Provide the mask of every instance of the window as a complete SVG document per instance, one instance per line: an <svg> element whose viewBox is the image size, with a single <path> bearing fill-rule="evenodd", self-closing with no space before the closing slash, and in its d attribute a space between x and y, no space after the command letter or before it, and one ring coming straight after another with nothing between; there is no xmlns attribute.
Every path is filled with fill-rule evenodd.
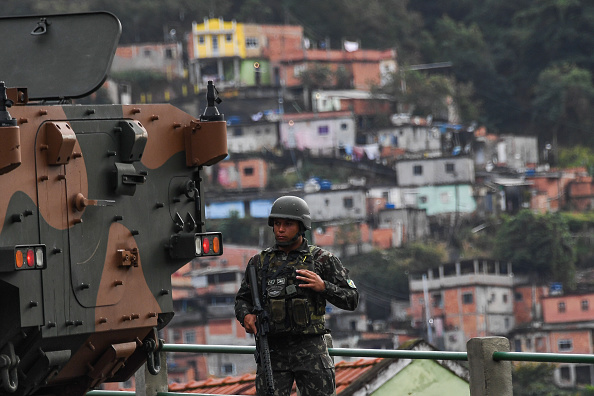
<svg viewBox="0 0 594 396"><path fill-rule="evenodd" d="M566 307L565 302L559 302L558 305L558 312L560 313L564 313L566 311Z"/></svg>
<svg viewBox="0 0 594 396"><path fill-rule="evenodd" d="M544 352L545 350L546 345L545 344L545 338L543 337L537 337L535 340L535 351L538 352Z"/></svg>
<svg viewBox="0 0 594 396"><path fill-rule="evenodd" d="M522 344L521 339L517 338L515 339L514 340L514 348L515 352L522 352Z"/></svg>
<svg viewBox="0 0 594 396"><path fill-rule="evenodd" d="M582 300L581 303L581 307L582 311L588 311L589 309L589 301L587 300Z"/></svg>
<svg viewBox="0 0 594 396"><path fill-rule="evenodd" d="M254 168L252 167L247 167L243 169L243 172L245 176L252 176L254 173Z"/></svg>
<svg viewBox="0 0 594 396"><path fill-rule="evenodd" d="M446 173L454 173L455 171L455 164L453 163L446 163L445 165L445 169Z"/></svg>
<svg viewBox="0 0 594 396"><path fill-rule="evenodd" d="M205 42L205 37L202 35L201 34L198 38L199 44L204 44Z"/></svg>
<svg viewBox="0 0 594 396"><path fill-rule="evenodd" d="M242 128L234 128L233 132L233 136L242 136L243 134Z"/></svg>
<svg viewBox="0 0 594 396"><path fill-rule="evenodd" d="M443 301L441 293L436 293L434 294L433 295L433 306L439 308L443 308Z"/></svg>
<svg viewBox="0 0 594 396"><path fill-rule="evenodd" d="M167 48L165 51L165 57L168 59L173 59L173 50L171 48Z"/></svg>
<svg viewBox="0 0 594 396"><path fill-rule="evenodd" d="M343 198L343 204L344 208L350 209L348 208L353 208L354 204L353 203L353 198L351 197L347 197Z"/></svg>
<svg viewBox="0 0 594 396"><path fill-rule="evenodd" d="M236 373L235 369L235 365L232 363L225 363L221 365L221 374L226 375L235 375Z"/></svg>
<svg viewBox="0 0 594 396"><path fill-rule="evenodd" d="M169 338L170 342L177 343L178 343L182 342L181 338L181 334L179 330L175 329L170 329L169 332Z"/></svg>
<svg viewBox="0 0 594 396"><path fill-rule="evenodd" d="M328 135L329 131L329 127L327 126L322 126L318 127L318 134L321 135Z"/></svg>
<svg viewBox="0 0 594 396"><path fill-rule="evenodd" d="M471 293L463 293L462 298L463 304L472 304L473 302L473 293L469 292Z"/></svg>
<svg viewBox="0 0 594 396"><path fill-rule="evenodd" d="M196 343L196 334L194 330L185 330L183 333L184 343L188 344L192 344Z"/></svg>
<svg viewBox="0 0 594 396"><path fill-rule="evenodd" d="M226 34L226 40L227 42L231 42L232 40L232 34Z"/></svg>
<svg viewBox="0 0 594 396"><path fill-rule="evenodd" d="M212 36L212 46L213 50L217 50L218 48L218 37L216 36Z"/></svg>
<svg viewBox="0 0 594 396"><path fill-rule="evenodd" d="M510 318L506 317L505 319L504 317L504 323L505 329L509 329L510 327Z"/></svg>
<svg viewBox="0 0 594 396"><path fill-rule="evenodd" d="M419 203L425 204L429 201L428 200L427 196L420 196L419 199Z"/></svg>
<svg viewBox="0 0 594 396"><path fill-rule="evenodd" d="M508 296L507 294L503 294L503 303L507 303L508 301Z"/></svg>
<svg viewBox="0 0 594 396"><path fill-rule="evenodd" d="M152 53L150 49L145 49L144 52L144 56L146 57L150 57Z"/></svg>
<svg viewBox="0 0 594 396"><path fill-rule="evenodd" d="M423 173L423 169L422 165L415 165L413 168L413 174L416 175L422 175Z"/></svg>
<svg viewBox="0 0 594 396"><path fill-rule="evenodd" d="M514 297L515 301L519 302L523 301L523 294L519 292L516 292L514 295Z"/></svg>
<svg viewBox="0 0 594 396"><path fill-rule="evenodd" d="M590 385L591 383L590 372L590 366L588 365L579 365L581 366L576 366L575 369L576 383L579 385Z"/></svg>
<svg viewBox="0 0 594 396"><path fill-rule="evenodd" d="M346 123L341 123L341 130L346 130L348 127Z"/></svg>
<svg viewBox="0 0 594 396"><path fill-rule="evenodd" d="M525 341L526 345L526 348L530 350L532 347L532 340L529 338L528 337Z"/></svg>
<svg viewBox="0 0 594 396"><path fill-rule="evenodd" d="M234 273L230 272L214 274L209 274L207 277L209 285L232 282L234 282L236 278Z"/></svg>
<svg viewBox="0 0 594 396"><path fill-rule="evenodd" d="M558 348L559 352L564 352L571 351L573 347L571 339L562 339L558 340Z"/></svg>
<svg viewBox="0 0 594 396"><path fill-rule="evenodd" d="M246 48L249 49L254 49L258 48L258 39L254 37L247 37L246 40Z"/></svg>
<svg viewBox="0 0 594 396"><path fill-rule="evenodd" d="M566 366L562 366L561 368L560 366L560 376L562 381L570 381L571 379L570 367Z"/></svg>

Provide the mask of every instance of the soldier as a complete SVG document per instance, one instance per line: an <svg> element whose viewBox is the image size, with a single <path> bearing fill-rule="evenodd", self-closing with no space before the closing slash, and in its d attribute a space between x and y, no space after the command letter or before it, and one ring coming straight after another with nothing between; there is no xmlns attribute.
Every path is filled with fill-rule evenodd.
<svg viewBox="0 0 594 396"><path fill-rule="evenodd" d="M289 396L294 380L303 396L335 395L335 374L333 361L329 355L324 335L330 331L325 328L324 314L327 301L339 308L352 311L358 306L359 295L354 283L348 276L348 271L336 256L325 250L308 244L304 231L311 230L311 219L308 205L303 199L293 196L284 196L274 202L268 220L268 225L273 227L276 243L250 259L249 264L256 267L261 302L270 322L268 340L276 396ZM248 278L247 271L235 299L235 313L238 320L248 333L257 333L256 317ZM258 395L266 395L265 377L262 362L258 362L256 385Z"/></svg>

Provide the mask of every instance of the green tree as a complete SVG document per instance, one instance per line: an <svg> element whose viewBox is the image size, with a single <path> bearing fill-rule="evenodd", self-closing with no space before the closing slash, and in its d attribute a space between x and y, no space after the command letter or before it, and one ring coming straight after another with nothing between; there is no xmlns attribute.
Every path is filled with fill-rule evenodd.
<svg viewBox="0 0 594 396"><path fill-rule="evenodd" d="M558 66L552 66L542 71L538 78L533 103L536 124L544 128L548 125L554 136L547 135L556 142L558 136L562 138L562 143L576 143L582 141L592 142L594 141L589 135L593 124L592 107L594 103L594 87L592 83L592 76L590 71L566 63Z"/></svg>
<svg viewBox="0 0 594 396"><path fill-rule="evenodd" d="M267 226L267 219L262 220L262 219L257 220L252 218L240 218L238 212L233 211L229 218L220 220L208 220L209 229L215 229L223 234L224 243L229 244L236 244L258 246L260 242L260 230L264 229L264 243L265 245L270 234L270 227Z"/></svg>
<svg viewBox="0 0 594 396"><path fill-rule="evenodd" d="M405 300L409 298L408 278L410 271L421 271L438 266L446 257L445 249L440 245L417 243L411 243L402 248L382 250L377 250L367 253L341 258L346 267L350 269L350 276L365 295L367 300L368 315L370 319L384 319L389 316L391 309L390 303L395 300Z"/></svg>
<svg viewBox="0 0 594 396"><path fill-rule="evenodd" d="M311 89L325 88L329 88L332 84L332 78L333 74L329 67L324 65L318 64L310 64L307 69L300 72L298 77L302 85Z"/></svg>
<svg viewBox="0 0 594 396"><path fill-rule="evenodd" d="M422 17L408 8L409 0L351 0L347 2L340 1L296 0L285 0L286 7L284 17L286 23L303 25L305 35L314 41L323 41L328 38L332 49L339 49L343 39L360 40L362 48L384 49L389 48L397 48L400 60L411 64L420 60L420 53L416 39L421 35Z"/></svg>
<svg viewBox="0 0 594 396"><path fill-rule="evenodd" d="M446 16L440 19L435 28L436 43L435 48L435 55L439 61L452 61L452 70L456 81L465 84L460 88L460 93L471 94L474 100L458 100L466 106L474 103L480 112L470 107L464 109L467 113L475 116L479 114L483 115L482 106L489 116L472 119L486 124L490 127L498 128L503 125L520 116L508 83L498 74L495 60L479 26L475 22L468 25L454 20Z"/></svg>
<svg viewBox="0 0 594 396"><path fill-rule="evenodd" d="M568 288L572 289L575 285L575 255L573 243L567 224L559 213L535 214L528 210L522 210L516 216L506 218L498 230L495 241L494 256L499 259L511 261L514 266L514 271L520 273L528 273L540 276L543 281L556 281L561 282Z"/></svg>
<svg viewBox="0 0 594 396"><path fill-rule="evenodd" d="M562 168L585 167L590 175L594 175L594 151L592 148L579 144L574 146L562 148L559 151L558 165Z"/></svg>
<svg viewBox="0 0 594 396"><path fill-rule="evenodd" d="M367 310L368 317L372 320L381 319L386 319L389 315L391 311L391 302L394 300L404 300L408 299L408 273L406 267L399 258L395 250L389 250L381 251L378 250L356 256L340 257L345 265L350 271L350 277L361 291L366 296Z"/></svg>
<svg viewBox="0 0 594 396"><path fill-rule="evenodd" d="M558 388L554 383L554 375L555 365L548 363L523 363L515 366L512 373L513 387L513 396L567 396L574 395L574 392Z"/></svg>

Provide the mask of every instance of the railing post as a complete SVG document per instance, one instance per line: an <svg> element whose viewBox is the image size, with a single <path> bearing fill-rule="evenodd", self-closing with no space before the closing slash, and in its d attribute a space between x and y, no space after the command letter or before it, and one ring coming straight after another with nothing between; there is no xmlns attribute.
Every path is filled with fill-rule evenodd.
<svg viewBox="0 0 594 396"><path fill-rule="evenodd" d="M508 339L504 337L478 337L470 339L467 343L467 348L470 376L470 396L512 396L513 392L512 381L512 368L511 361L497 361L493 360L493 352L499 351L506 352L510 352L510 344Z"/></svg>
<svg viewBox="0 0 594 396"><path fill-rule="evenodd" d="M146 363L135 373L136 391L136 396L157 396L158 392L168 392L167 367L166 352L163 351L159 351L161 365L159 373L157 375L153 375L148 371Z"/></svg>

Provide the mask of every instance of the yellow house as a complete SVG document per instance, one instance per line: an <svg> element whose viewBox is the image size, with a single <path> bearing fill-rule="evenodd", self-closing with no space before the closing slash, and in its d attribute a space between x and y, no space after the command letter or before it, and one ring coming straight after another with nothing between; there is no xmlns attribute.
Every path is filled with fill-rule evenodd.
<svg viewBox="0 0 594 396"><path fill-rule="evenodd" d="M262 54L267 42L267 38L260 25L238 23L234 21L225 21L221 18L205 18L202 24L194 22L192 26L192 34L188 41L188 52L191 65L192 77L197 85L205 85L208 80L212 80L216 82L219 88L231 88L243 86L270 85L270 73L269 60Z"/></svg>
<svg viewBox="0 0 594 396"><path fill-rule="evenodd" d="M225 21L221 18L217 19L215 18L207 19L205 18L203 23L197 24L195 21L192 26L193 46L194 58L201 59L224 57L236 57L245 58L246 54L244 31L244 24L233 21Z"/></svg>

